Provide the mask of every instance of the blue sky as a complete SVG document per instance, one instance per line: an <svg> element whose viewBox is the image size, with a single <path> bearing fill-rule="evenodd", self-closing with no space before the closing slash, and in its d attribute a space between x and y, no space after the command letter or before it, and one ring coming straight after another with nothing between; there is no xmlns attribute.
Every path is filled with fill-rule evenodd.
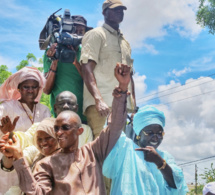
<svg viewBox="0 0 215 195"><path fill-rule="evenodd" d="M206 94L215 88L213 77L208 78L207 76L215 73L215 37L208 33L208 29L203 29L196 24L195 17L198 6L198 0L161 0L122 0L128 9L125 13L124 20L120 26L126 38L130 42L132 49L132 56L134 60L136 92L139 106L149 103L153 103L165 113L167 124L165 129L166 133L165 138L161 147L171 152L175 157L178 162L185 162L207 157L215 154L215 144L213 140L215 129L215 122L213 117L215 114L214 104L215 93ZM104 0L78 0L80 1L69 0L54 1L48 0L0 0L0 64L4 64L8 66L10 71L14 72L16 67L21 60L25 59L28 53L33 53L38 59L42 56L44 52L39 50L38 38L48 16L60 8L64 8L59 14L63 14L64 9L70 9L71 15L83 15L88 21L88 25L94 27L102 25L103 19L101 7ZM141 98L151 94L150 98L158 98L152 102L143 101ZM193 177L187 171L186 175L188 181L192 181ZM166 90L162 94L166 94L166 97L161 97L160 92ZM166 105L166 102L178 101L178 102ZM198 85L188 90L188 86ZM169 93L175 93L175 95L167 95ZM193 97L199 94L203 94L197 97ZM37 61L33 65L38 65ZM188 100L180 101L184 98ZM207 84L201 84L207 81ZM182 91L177 93L178 89Z"/></svg>

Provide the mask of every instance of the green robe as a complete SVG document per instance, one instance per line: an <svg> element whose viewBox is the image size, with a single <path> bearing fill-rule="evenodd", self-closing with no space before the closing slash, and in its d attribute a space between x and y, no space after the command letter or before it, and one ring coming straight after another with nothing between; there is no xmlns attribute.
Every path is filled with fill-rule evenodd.
<svg viewBox="0 0 215 195"><path fill-rule="evenodd" d="M82 123L86 122L86 118L83 114L83 80L76 68L72 63L64 63L58 62L57 72L56 74L54 86L50 95L50 102L52 110L51 109L52 114L56 117L55 113L54 112L54 107L56 96L60 93L64 91L69 91L75 94L77 98L79 108L78 110L78 114L80 117L82 121ZM43 58L43 63L44 71L46 74L49 70L51 65L51 61L47 56L46 54L47 50L46 51ZM81 48L80 46L77 52L77 57L78 61L80 60Z"/></svg>

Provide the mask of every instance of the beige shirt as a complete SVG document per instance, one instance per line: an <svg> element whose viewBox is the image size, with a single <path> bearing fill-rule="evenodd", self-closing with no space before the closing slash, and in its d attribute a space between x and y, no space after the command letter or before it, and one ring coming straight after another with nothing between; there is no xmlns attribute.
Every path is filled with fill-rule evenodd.
<svg viewBox="0 0 215 195"><path fill-rule="evenodd" d="M86 33L82 40L82 46L80 62L84 64L88 63L88 60L92 60L96 62L96 66L93 72L97 83L97 86L105 103L111 108L113 97L111 94L114 88L118 85L118 81L116 79L114 75L114 70L116 66L117 62L129 65L129 66L133 67L133 61L131 58L131 49L129 43L125 39L121 33L115 30L107 24L102 25L104 26L93 29ZM86 108L91 105L95 105L95 101L85 85L84 86L84 92L83 111L85 112ZM134 101L132 96L128 96L127 103L127 107L129 111L134 110ZM130 93L132 91L130 83L129 88Z"/></svg>
<svg viewBox="0 0 215 195"><path fill-rule="evenodd" d="M64 194L69 195L82 195L86 194L93 195L106 195L102 172L102 166L105 159L117 141L120 135L126 120L127 113L126 110L126 95L122 93L122 96L118 98L114 98L113 102L111 118L106 129L103 130L98 138L78 149L75 152L67 153L60 152L51 156L45 158L37 163L34 173L34 177L32 177L31 171L25 159L22 158L14 162L14 168L16 169L20 182L20 187L22 191L28 194L37 195L47 194L58 195Z"/></svg>

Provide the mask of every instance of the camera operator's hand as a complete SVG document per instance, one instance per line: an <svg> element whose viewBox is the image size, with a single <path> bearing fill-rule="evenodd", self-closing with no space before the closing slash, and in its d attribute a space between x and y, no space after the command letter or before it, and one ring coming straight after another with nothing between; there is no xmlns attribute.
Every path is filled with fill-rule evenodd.
<svg viewBox="0 0 215 195"><path fill-rule="evenodd" d="M55 44L52 44L50 48L48 49L47 53L46 53L48 57L53 57L54 56L56 51L57 43L53 43Z"/></svg>

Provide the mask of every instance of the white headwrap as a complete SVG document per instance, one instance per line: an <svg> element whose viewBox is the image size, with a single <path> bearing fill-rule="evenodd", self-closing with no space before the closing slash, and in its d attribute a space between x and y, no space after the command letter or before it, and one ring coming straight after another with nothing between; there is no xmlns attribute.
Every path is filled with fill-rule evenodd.
<svg viewBox="0 0 215 195"><path fill-rule="evenodd" d="M203 195L205 195L209 192L215 194L215 182L211 182L207 184L206 184L203 189Z"/></svg>

